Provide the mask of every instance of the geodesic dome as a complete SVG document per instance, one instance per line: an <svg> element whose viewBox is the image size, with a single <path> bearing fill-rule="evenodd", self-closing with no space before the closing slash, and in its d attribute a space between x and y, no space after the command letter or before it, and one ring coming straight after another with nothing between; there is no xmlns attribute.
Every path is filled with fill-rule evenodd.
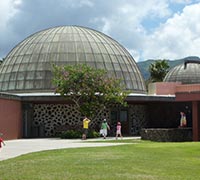
<svg viewBox="0 0 200 180"><path fill-rule="evenodd" d="M55 90L52 84L52 64L63 65L72 65L82 63L86 64L98 69L105 69L110 76L114 76L121 79L126 89L133 92L142 93L146 93L145 83L135 61L125 48L113 39L102 33L88 28L76 26L63 26L52 28L35 33L24 40L11 50L3 62L0 68L0 91L7 92L47 92Z"/></svg>

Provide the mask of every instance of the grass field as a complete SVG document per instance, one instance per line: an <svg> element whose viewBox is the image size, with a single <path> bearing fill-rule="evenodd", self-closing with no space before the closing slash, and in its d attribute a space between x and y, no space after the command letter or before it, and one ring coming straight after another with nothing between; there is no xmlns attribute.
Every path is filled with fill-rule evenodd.
<svg viewBox="0 0 200 180"><path fill-rule="evenodd" d="M28 154L15 158L3 161L0 161L0 180L116 180L121 179L123 180L128 179L132 180L136 179L141 180L166 180L170 179L177 180L196 180L200 178L200 143L196 142L176 143L160 143L144 141L123 140L117 142L126 142L130 144L110 147L86 148L66 149L40 152Z"/></svg>

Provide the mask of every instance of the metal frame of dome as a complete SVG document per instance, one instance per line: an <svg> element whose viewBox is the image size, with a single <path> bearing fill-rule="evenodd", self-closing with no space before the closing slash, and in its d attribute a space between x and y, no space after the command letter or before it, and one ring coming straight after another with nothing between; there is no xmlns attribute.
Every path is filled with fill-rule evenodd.
<svg viewBox="0 0 200 180"><path fill-rule="evenodd" d="M181 64L176 66L169 71L165 77L163 81L166 82L181 82L183 84L200 84L200 61L194 60L188 60Z"/></svg>
<svg viewBox="0 0 200 180"><path fill-rule="evenodd" d="M52 76L52 63L59 65L72 65L80 63L84 63L98 69L104 69L108 72L109 76L114 76L122 79L126 89L138 93L146 93L146 89L144 81L135 61L125 48L116 41L104 34L95 30L89 28L77 26L60 26L40 31L28 37L12 49L5 59L0 68L0 91L13 92L37 92L53 91L53 86L51 82Z"/></svg>

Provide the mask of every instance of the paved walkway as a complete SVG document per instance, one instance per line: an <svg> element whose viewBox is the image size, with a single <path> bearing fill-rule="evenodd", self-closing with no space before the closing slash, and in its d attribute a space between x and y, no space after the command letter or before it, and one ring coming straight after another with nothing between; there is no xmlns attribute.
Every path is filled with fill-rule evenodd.
<svg viewBox="0 0 200 180"><path fill-rule="evenodd" d="M49 138L51 139L46 138L44 139L23 139L11 140L5 141L6 146L3 146L0 150L0 161L3 160L16 157L21 155L24 154L46 150L60 149L65 148L70 148L87 147L91 147L110 146L121 145L125 143L108 143L110 142L104 143L99 143L101 142L95 143L96 142L91 143L91 141L95 141L102 140L102 138L94 139L90 139L83 141L79 139L74 140L68 139L63 139ZM126 139L140 139L140 137L129 137L127 138L123 138ZM115 138L109 138L105 140L108 141L113 139Z"/></svg>

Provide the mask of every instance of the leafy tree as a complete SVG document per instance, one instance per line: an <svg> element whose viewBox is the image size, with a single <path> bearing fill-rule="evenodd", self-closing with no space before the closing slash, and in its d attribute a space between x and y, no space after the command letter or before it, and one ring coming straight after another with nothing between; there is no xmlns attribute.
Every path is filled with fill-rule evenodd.
<svg viewBox="0 0 200 180"><path fill-rule="evenodd" d="M157 60L153 63L151 63L149 67L150 77L149 81L152 82L162 82L165 76L168 72L170 67L167 61L165 60Z"/></svg>
<svg viewBox="0 0 200 180"><path fill-rule="evenodd" d="M81 114L91 118L93 118L99 114L105 107L111 105L109 104L118 103L124 105L126 105L125 99L128 92L124 91L121 85L121 81L112 77L108 77L106 71L102 70L97 70L91 67L84 64L80 65L70 65L62 67L53 64L53 72L54 76L53 78L53 82L56 87L55 92L60 94L65 97L69 100L73 102L77 109ZM95 111L98 109L98 112Z"/></svg>

